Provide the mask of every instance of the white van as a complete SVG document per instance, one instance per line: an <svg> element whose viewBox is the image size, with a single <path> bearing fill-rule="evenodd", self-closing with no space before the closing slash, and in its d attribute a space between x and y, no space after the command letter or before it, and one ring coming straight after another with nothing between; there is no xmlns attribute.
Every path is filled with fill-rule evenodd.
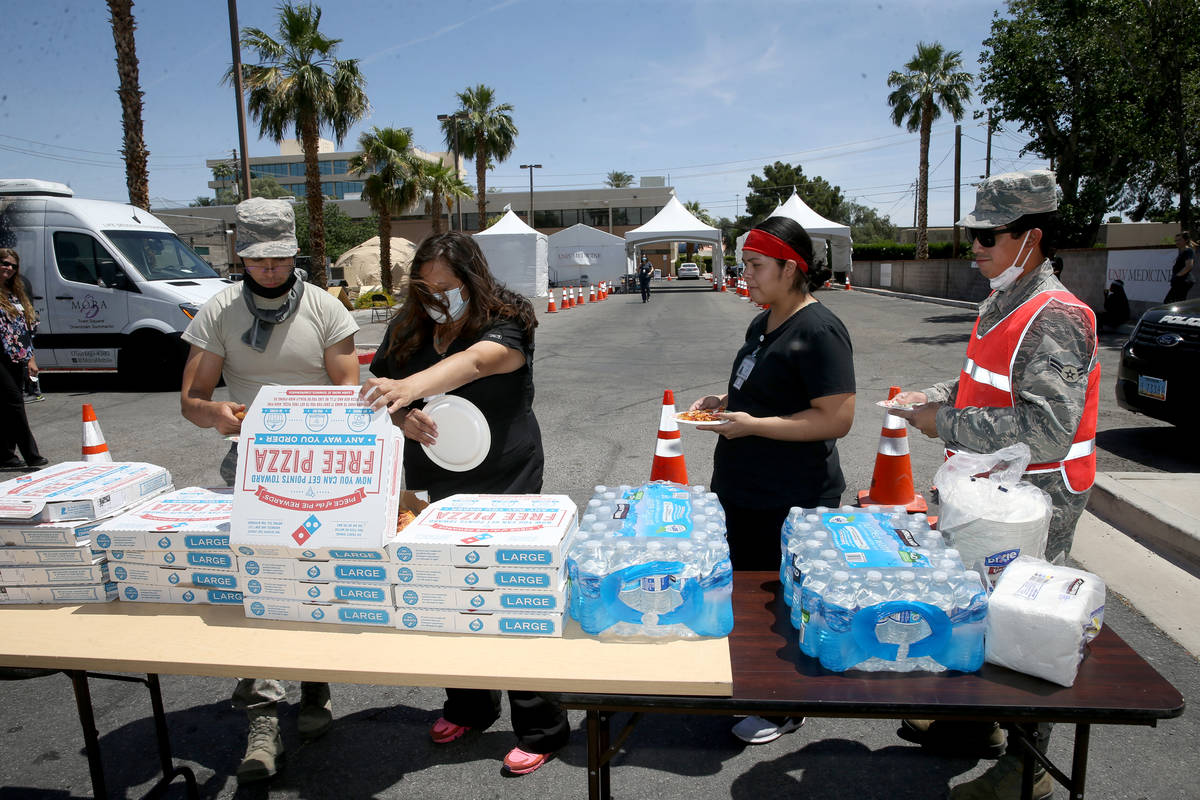
<svg viewBox="0 0 1200 800"><path fill-rule="evenodd" d="M41 320L33 342L39 367L46 373L73 371L118 371L139 384L151 383L177 386L187 348L179 336L202 305L228 283L176 236L168 226L144 210L122 203L74 198L72 189L60 183L25 179L0 179L0 245L14 248L20 255L20 273L31 283L31 297Z"/></svg>

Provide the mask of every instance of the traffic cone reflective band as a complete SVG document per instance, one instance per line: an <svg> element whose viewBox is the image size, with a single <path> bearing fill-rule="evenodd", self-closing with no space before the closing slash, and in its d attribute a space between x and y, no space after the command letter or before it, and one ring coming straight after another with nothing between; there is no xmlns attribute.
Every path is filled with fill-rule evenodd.
<svg viewBox="0 0 1200 800"><path fill-rule="evenodd" d="M926 512L928 504L921 495L915 493L906 428L906 419L885 412L883 425L870 489L858 492L858 505L904 506L910 513ZM900 393L900 387L892 386L889 391L888 400Z"/></svg>
<svg viewBox="0 0 1200 800"><path fill-rule="evenodd" d="M555 302L554 293L552 289L549 294L547 313L557 313L557 307Z"/></svg>
<svg viewBox="0 0 1200 800"><path fill-rule="evenodd" d="M589 302L597 302L597 295L595 286L591 285L589 288Z"/></svg>
<svg viewBox="0 0 1200 800"><path fill-rule="evenodd" d="M675 408L672 390L666 390L664 394L659 427L650 477L650 481L665 480L687 485L688 481L685 462L680 441L680 433L675 417Z"/></svg>
<svg viewBox="0 0 1200 800"><path fill-rule="evenodd" d="M111 462L112 458L102 432L92 405L83 403L82 410L82 460L86 462Z"/></svg>

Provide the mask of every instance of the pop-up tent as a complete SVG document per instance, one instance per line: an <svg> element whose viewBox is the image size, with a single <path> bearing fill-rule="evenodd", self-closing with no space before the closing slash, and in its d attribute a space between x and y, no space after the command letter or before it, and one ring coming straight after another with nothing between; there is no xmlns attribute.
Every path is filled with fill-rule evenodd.
<svg viewBox="0 0 1200 800"><path fill-rule="evenodd" d="M545 297L548 293L548 237L525 224L515 213L509 210L500 220L487 229L473 235L483 253L494 276L511 290L527 297Z"/></svg>
<svg viewBox="0 0 1200 800"><path fill-rule="evenodd" d="M790 198L775 209L770 216L784 216L799 222L814 241L814 248L819 251L823 248L817 240L829 240L832 250L830 267L833 271L844 272L850 271L852 242L849 226L826 219L809 207L794 190ZM742 247L747 233L737 239L737 257L740 262L742 258Z"/></svg>
<svg viewBox="0 0 1200 800"><path fill-rule="evenodd" d="M721 232L716 228L705 224L690 213L676 197L671 197L667 204L648 222L637 228L628 231L625 235L626 247L629 252L648 244L666 242L696 242L711 243L713 247L713 263L716 279L720 280L723 275L723 258Z"/></svg>
<svg viewBox="0 0 1200 800"><path fill-rule="evenodd" d="M381 285L380 262L380 237L376 236L348 250L335 262L334 267L342 269L344 278L350 287L376 287ZM392 285L395 294L400 292L407 283L407 277L416 247L412 242L401 237L393 236L390 239Z"/></svg>
<svg viewBox="0 0 1200 800"><path fill-rule="evenodd" d="M587 275L587 282L593 284L603 280L620 285L623 276L627 271L627 261L624 242L621 238L584 224L579 223L550 235L548 239L548 260L551 279L559 285L579 285L582 276Z"/></svg>

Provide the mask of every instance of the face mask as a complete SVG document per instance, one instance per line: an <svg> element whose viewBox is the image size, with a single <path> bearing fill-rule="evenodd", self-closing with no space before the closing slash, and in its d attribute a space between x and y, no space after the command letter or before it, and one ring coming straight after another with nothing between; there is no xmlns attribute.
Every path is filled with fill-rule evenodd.
<svg viewBox="0 0 1200 800"><path fill-rule="evenodd" d="M462 287L458 287L445 292L441 292L434 295L446 305L448 310L448 316L442 313L440 309L434 306L424 306L427 313L435 323L440 324L447 322L447 320L456 321L464 315L467 305L467 301L462 295Z"/></svg>
<svg viewBox="0 0 1200 800"><path fill-rule="evenodd" d="M989 279L989 285L994 290L1004 290L1011 286L1021 275L1025 268L1025 262L1029 254L1027 254L1019 264L1015 262L996 277ZM1023 250L1030 231L1026 231L1018 251L1018 257Z"/></svg>

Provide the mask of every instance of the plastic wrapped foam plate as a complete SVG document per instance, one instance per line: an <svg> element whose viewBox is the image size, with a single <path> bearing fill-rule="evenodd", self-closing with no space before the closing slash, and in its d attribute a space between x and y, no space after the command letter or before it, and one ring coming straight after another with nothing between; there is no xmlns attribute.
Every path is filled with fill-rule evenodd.
<svg viewBox="0 0 1200 800"><path fill-rule="evenodd" d="M439 395L429 400L424 409L438 427L437 441L432 445L421 445L431 460L439 466L450 471L461 472L475 468L486 458L491 446L490 429L486 419L478 407L461 397L450 395Z"/></svg>

